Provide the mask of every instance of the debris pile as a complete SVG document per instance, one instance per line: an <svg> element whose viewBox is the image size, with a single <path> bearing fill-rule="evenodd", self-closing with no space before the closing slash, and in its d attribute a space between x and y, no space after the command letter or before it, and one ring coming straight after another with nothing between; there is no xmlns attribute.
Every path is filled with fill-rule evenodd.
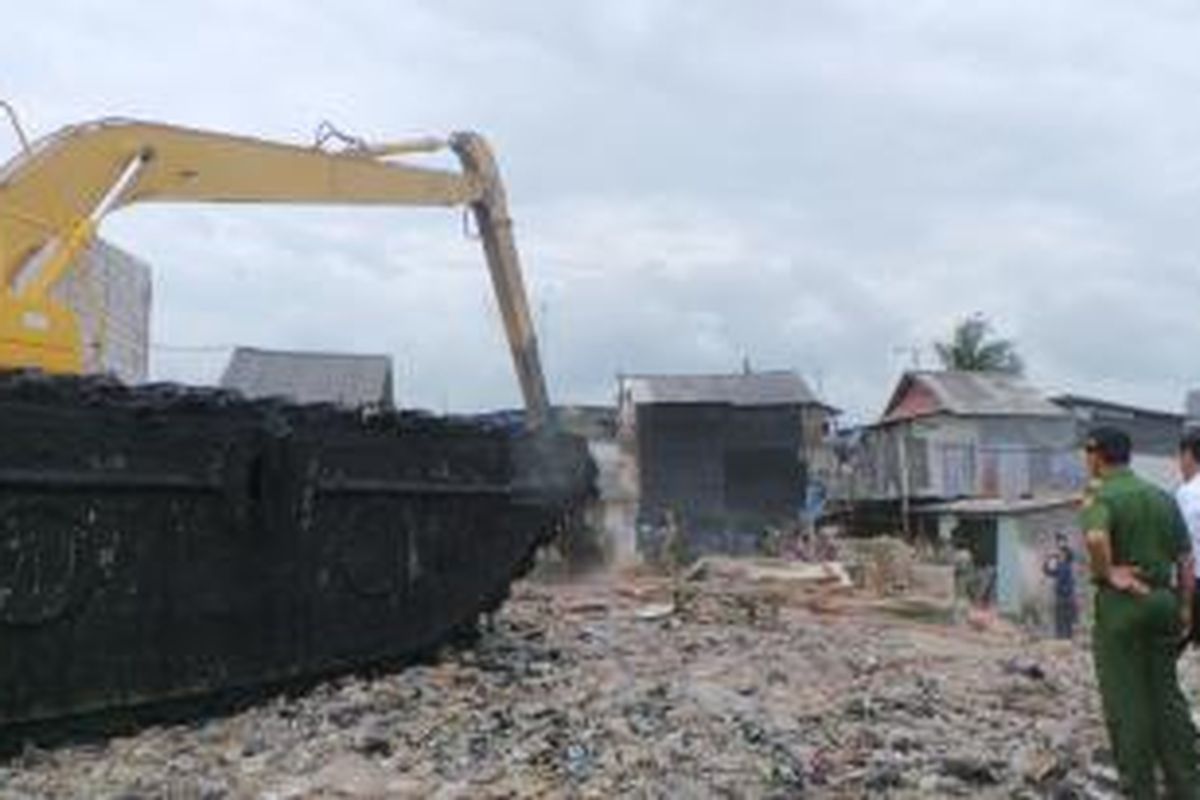
<svg viewBox="0 0 1200 800"><path fill-rule="evenodd" d="M682 618L694 623L742 624L754 627L779 625L781 609L789 605L828 610L836 597L853 589L853 583L846 569L838 562L809 563L775 558L741 559L706 557L695 563L673 587L674 601Z"/></svg>
<svg viewBox="0 0 1200 800"><path fill-rule="evenodd" d="M679 580L641 578L556 586L524 584L476 646L391 675L333 681L299 697L279 697L229 716L143 731L134 736L49 750L31 749L0 767L0 797L106 797L269 798L348 797L477 798L570 796L771 797L1116 797L1115 779L1100 720L1086 647L901 620L847 600L832 614L781 601L769 626L689 613L674 597ZM698 603L709 585L720 596L734 579L709 577L689 582ZM1189 692L1200 692L1200 657L1187 656L1184 669Z"/></svg>
<svg viewBox="0 0 1200 800"><path fill-rule="evenodd" d="M901 539L885 536L866 539L844 539L840 544L845 552L845 556L857 578L856 583L877 595L888 596L906 593L914 583L914 566L916 559L914 548Z"/></svg>

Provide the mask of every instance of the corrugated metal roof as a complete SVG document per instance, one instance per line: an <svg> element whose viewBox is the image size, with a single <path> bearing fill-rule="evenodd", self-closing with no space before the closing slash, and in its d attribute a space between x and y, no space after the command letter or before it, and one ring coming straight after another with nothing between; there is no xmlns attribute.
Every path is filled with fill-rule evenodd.
<svg viewBox="0 0 1200 800"><path fill-rule="evenodd" d="M1158 418L1176 422L1182 419L1180 414L1171 412L1104 400L1096 398L1070 394L1063 394L1051 398L1052 402L1069 410L1085 410L1108 411L1132 416Z"/></svg>
<svg viewBox="0 0 1200 800"><path fill-rule="evenodd" d="M625 376L622 380L622 391L626 393L626 400L637 405L652 404L687 404L726 403L737 406L804 405L826 405L815 396L800 376L790 370L716 375L645 375Z"/></svg>
<svg viewBox="0 0 1200 800"><path fill-rule="evenodd" d="M1063 417L1070 416L1066 410L1051 402L1032 386L1017 376L992 372L942 371L916 371L905 373L884 414L885 421L901 417L892 413L915 384L926 389L936 397L939 406L935 411L967 416L1018 416Z"/></svg>
<svg viewBox="0 0 1200 800"><path fill-rule="evenodd" d="M347 407L374 405L390 406L393 402L392 364L389 356L265 350L254 348L239 347L235 349L221 379L221 386L239 391L251 398L285 397L300 403L332 403Z"/></svg>
<svg viewBox="0 0 1200 800"><path fill-rule="evenodd" d="M1040 496L1010 499L977 497L956 499L951 501L922 505L914 509L915 514L932 514L951 513L969 516L984 516L1028 513L1078 505L1081 495L1077 494L1052 493Z"/></svg>

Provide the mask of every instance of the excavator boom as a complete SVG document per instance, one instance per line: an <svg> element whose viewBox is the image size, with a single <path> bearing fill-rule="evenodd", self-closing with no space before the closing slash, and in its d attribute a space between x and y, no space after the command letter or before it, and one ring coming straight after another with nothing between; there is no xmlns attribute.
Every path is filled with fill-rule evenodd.
<svg viewBox="0 0 1200 800"><path fill-rule="evenodd" d="M316 146L302 147L155 124L106 120L69 129L32 144L0 171L0 748L71 730L78 715L101 727L184 707L208 708L208 699L262 693L369 666L393 666L431 652L500 607L514 581L529 571L541 546L580 527L596 474L584 440L550 425L549 406L503 187L490 149L478 134L371 145L324 127ZM474 216L526 404L527 431L463 417L441 417L378 406L366 414L356 408L173 384L132 386L84 372L80 323L92 309L75 310L59 300L88 266L84 255L107 214L144 202L371 204L461 207ZM452 151L460 168L437 169L405 162L406 155Z"/></svg>
<svg viewBox="0 0 1200 800"><path fill-rule="evenodd" d="M549 403L501 180L489 147L478 134L458 133L445 140L431 139L380 145L357 142L335 153L318 146L307 147L153 123L107 120L68 128L33 145L0 170L0 367L39 367L52 372L81 373L83 344L74 315L51 296L51 291L69 273L105 215L127 205L148 202L283 203L470 207L477 223L525 403L529 425L536 428L548 419ZM461 172L399 162L399 155L449 148L460 158Z"/></svg>

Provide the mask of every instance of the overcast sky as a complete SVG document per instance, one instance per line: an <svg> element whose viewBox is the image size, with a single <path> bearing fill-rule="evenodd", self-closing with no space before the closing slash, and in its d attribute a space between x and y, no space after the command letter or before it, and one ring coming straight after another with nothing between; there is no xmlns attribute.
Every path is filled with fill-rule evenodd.
<svg viewBox="0 0 1200 800"><path fill-rule="evenodd" d="M46 2L7 7L0 89L35 134L101 115L133 116L307 143L323 118L371 140L475 128L492 139L506 177L552 392L558 402L608 402L617 372L731 371L741 367L797 369L855 418L877 414L902 367L933 364L930 344L965 314L981 311L1018 342L1033 380L1044 387L1178 410L1187 387L1200 385L1200 14L1194 2L1070 0L923 1L559 0L304 1ZM154 341L176 349L156 348L152 367L158 377L213 382L232 344L392 353L403 404L460 410L513 405L519 398L477 243L465 240L455 211L135 208L109 218L105 235L155 267ZM13 153L16 140L4 130L0 148Z"/></svg>

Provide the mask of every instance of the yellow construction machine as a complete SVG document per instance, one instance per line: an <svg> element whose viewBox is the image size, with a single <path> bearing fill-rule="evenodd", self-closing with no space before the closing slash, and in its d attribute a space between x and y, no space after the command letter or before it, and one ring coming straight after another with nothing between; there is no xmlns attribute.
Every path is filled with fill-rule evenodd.
<svg viewBox="0 0 1200 800"><path fill-rule="evenodd" d="M69 127L35 143L20 135L21 150L0 172L0 746L61 718L277 685L371 664L396 663L428 651L498 606L539 547L574 522L591 491L593 469L583 441L554 429L500 176L485 140L473 134L371 145L325 126L313 146L298 146L146 122L106 120ZM293 203L466 207L476 221L526 406L524 429L492 420L438 417L384 409L367 413L169 384L128 386L101 376L83 376L85 347L78 315L56 297L55 287L70 277L106 215L127 205L152 202ZM404 157L446 149L456 154L459 171L407 164Z"/></svg>
<svg viewBox="0 0 1200 800"><path fill-rule="evenodd" d="M56 373L84 372L84 344L76 314L52 294L94 239L104 217L135 203L287 203L468 207L475 217L531 426L542 425L548 412L548 400L502 183L490 147L475 133L371 145L323 123L314 146L299 146L153 123L113 119L69 127L41 141L31 144L18 126L23 151L0 171L0 368L33 367ZM404 163L404 156L450 149L462 163L460 173Z"/></svg>

